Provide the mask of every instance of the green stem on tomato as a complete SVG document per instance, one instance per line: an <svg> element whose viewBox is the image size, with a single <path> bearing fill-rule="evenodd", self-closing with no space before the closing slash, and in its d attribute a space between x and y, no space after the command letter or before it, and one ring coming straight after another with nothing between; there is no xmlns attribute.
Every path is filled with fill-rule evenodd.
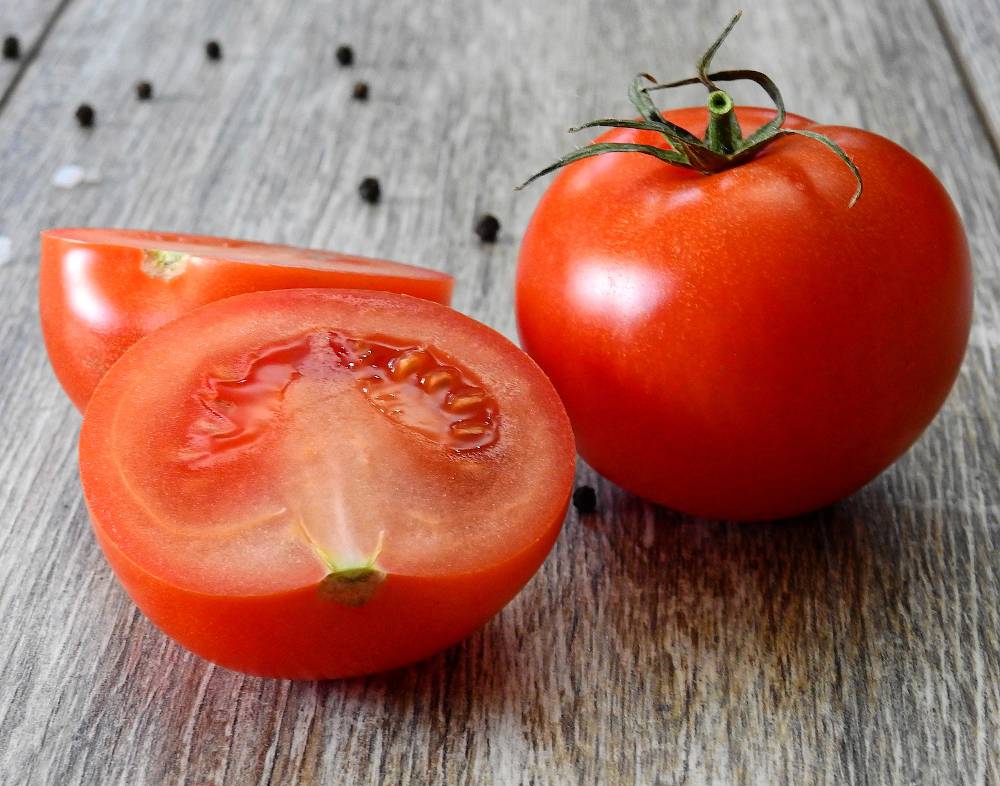
<svg viewBox="0 0 1000 786"><path fill-rule="evenodd" d="M830 138L815 132L782 128L786 113L782 97L775 83L764 73L747 69L708 73L712 58L741 16L738 12L697 62L697 76L666 83L659 83L647 73L639 73L629 86L629 99L640 115L639 120L606 118L577 126L570 131L593 127L622 127L659 133L670 146L666 149L660 146L634 143L601 142L579 148L539 171L514 190L520 190L536 179L578 160L613 152L646 154L670 165L691 169L708 175L744 164L780 137L795 134L821 143L841 158L856 179L857 188L847 206L851 208L862 194L862 174L846 152ZM701 83L709 90L707 131L704 138L700 139L663 116L649 95L653 91ZM732 97L717 86L716 81L752 81L763 89L776 106L776 116L744 138L735 113Z"/></svg>
<svg viewBox="0 0 1000 786"><path fill-rule="evenodd" d="M708 124L704 142L712 150L727 155L731 155L737 151L742 138L742 132L735 114L735 108L732 98L724 90L715 90L709 94L707 103L709 112Z"/></svg>

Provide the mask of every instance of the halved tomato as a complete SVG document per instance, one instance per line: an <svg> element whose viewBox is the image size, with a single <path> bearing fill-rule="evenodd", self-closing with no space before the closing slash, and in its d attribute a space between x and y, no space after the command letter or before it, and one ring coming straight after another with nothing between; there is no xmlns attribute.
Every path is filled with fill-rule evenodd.
<svg viewBox="0 0 1000 786"><path fill-rule="evenodd" d="M75 405L82 411L99 379L131 344L152 330L203 304L245 292L302 287L360 288L403 293L449 304L453 281L447 274L412 266L318 250L221 238L163 232L86 228L44 230L41 237L40 314L45 342L56 376Z"/></svg>
<svg viewBox="0 0 1000 786"><path fill-rule="evenodd" d="M323 289L252 292L206 305L148 335L126 352L98 385L85 416L80 443L81 478L96 535L110 563L132 598L159 627L191 650L224 666L253 674L290 678L329 678L384 670L422 658L468 635L504 606L537 570L558 535L572 485L575 451L569 420L551 384L530 358L497 332L444 306L397 294Z"/></svg>

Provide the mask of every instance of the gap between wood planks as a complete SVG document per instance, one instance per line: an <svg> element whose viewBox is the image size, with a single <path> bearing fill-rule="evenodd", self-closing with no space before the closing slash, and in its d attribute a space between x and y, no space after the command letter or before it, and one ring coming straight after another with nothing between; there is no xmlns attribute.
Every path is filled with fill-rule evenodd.
<svg viewBox="0 0 1000 786"><path fill-rule="evenodd" d="M966 62L961 54L955 34L948 22L938 0L928 0L929 8L941 35L947 52L958 75L960 82L987 139L995 161L1000 167L1000 129L994 128L984 102L976 87L975 81Z"/></svg>
<svg viewBox="0 0 1000 786"><path fill-rule="evenodd" d="M0 114L2 114L24 75L37 57L50 33L72 0L61 0L45 23L37 37L24 51L19 61L17 69L6 88L0 96Z"/></svg>

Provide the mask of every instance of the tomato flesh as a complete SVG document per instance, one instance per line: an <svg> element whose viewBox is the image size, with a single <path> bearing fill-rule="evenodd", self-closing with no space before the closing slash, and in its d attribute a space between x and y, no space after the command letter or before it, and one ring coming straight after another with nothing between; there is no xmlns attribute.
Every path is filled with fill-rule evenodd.
<svg viewBox="0 0 1000 786"><path fill-rule="evenodd" d="M209 304L149 335L123 356L97 388L84 420L80 446L81 476L95 531L114 569L140 607L169 634L203 656L241 671L289 677L334 677L397 666L448 645L482 624L509 600L538 567L558 533L572 482L575 453L568 419L551 385L526 355L490 329L439 305L400 295L330 290L286 290L243 295ZM329 598L330 580L377 569L380 581L358 607Z"/></svg>
<svg viewBox="0 0 1000 786"><path fill-rule="evenodd" d="M302 287L360 288L403 293L447 304L451 299L452 278L446 274L418 267L319 250L178 233L90 228L46 230L41 237L40 313L47 349L58 379L77 407L82 409L100 378L120 355L141 336L203 304L245 292Z"/></svg>

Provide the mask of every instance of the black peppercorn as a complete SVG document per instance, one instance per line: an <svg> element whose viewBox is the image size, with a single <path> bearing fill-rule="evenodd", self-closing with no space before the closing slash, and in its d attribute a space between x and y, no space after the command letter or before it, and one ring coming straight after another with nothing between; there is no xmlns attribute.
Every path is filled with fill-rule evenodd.
<svg viewBox="0 0 1000 786"><path fill-rule="evenodd" d="M2 48L2 55L4 59L11 60L16 60L20 58L21 53L19 40L16 36L11 35L4 37Z"/></svg>
<svg viewBox="0 0 1000 786"><path fill-rule="evenodd" d="M152 98L153 94L153 88L151 83L147 81L142 81L136 84L135 89L138 100L148 100Z"/></svg>
<svg viewBox="0 0 1000 786"><path fill-rule="evenodd" d="M378 180L372 177L367 177L359 184L359 193L362 199L367 202L373 204L379 202L381 194L380 184Z"/></svg>
<svg viewBox="0 0 1000 786"><path fill-rule="evenodd" d="M78 123L81 127L88 128L94 125L96 114L94 108L87 103L82 104L76 109L75 116Z"/></svg>
<svg viewBox="0 0 1000 786"><path fill-rule="evenodd" d="M222 48L218 41L212 40L206 43L205 48L206 55L210 60L217 61L222 59Z"/></svg>
<svg viewBox="0 0 1000 786"><path fill-rule="evenodd" d="M362 101L367 101L369 94L369 85L365 82L357 82L354 86L352 92L352 97L357 100Z"/></svg>
<svg viewBox="0 0 1000 786"><path fill-rule="evenodd" d="M482 215L478 218L474 227L475 232L483 243L494 243L497 238L498 232L500 228L500 224L497 218L491 214L486 213Z"/></svg>
<svg viewBox="0 0 1000 786"><path fill-rule="evenodd" d="M585 514L595 512L597 505L597 498L595 490L589 486L581 486L575 489L572 498L572 502L574 506L579 513Z"/></svg>
<svg viewBox="0 0 1000 786"><path fill-rule="evenodd" d="M353 50L350 46L342 45L337 48L335 53L338 63L342 66L352 66L354 59L354 55Z"/></svg>

